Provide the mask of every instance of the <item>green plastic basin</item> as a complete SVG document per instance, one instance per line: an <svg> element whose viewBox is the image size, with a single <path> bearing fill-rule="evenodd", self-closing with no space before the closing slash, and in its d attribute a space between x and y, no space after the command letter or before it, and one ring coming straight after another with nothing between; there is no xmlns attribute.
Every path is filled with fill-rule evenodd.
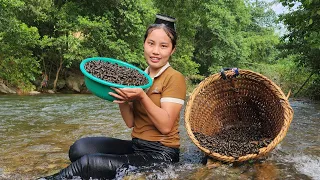
<svg viewBox="0 0 320 180"><path fill-rule="evenodd" d="M109 95L109 92L116 92L110 87L121 88L140 88L145 89L149 88L152 84L152 80L150 76L142 70L139 68L133 65L117 59L102 57L91 57L93 58L88 58L83 60L80 64L80 69L83 74L84 74L84 78L85 84L89 91L95 95L101 98L110 101L112 101L116 99L114 97ZM129 68L136 69L136 70L147 78L148 82L147 84L140 86L128 86L106 81L96 77L89 73L85 70L85 64L88 62L93 61L97 61L99 60L109 62L114 64L115 63L119 65L119 66L123 66Z"/></svg>

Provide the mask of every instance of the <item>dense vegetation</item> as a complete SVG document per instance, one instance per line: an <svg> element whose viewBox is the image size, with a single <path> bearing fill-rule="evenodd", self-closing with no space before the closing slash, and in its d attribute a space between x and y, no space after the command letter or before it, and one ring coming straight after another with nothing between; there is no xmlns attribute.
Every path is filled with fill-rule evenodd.
<svg viewBox="0 0 320 180"><path fill-rule="evenodd" d="M197 84L205 77L217 72L223 67L236 67L252 70L263 74L273 80L287 93L290 89L294 95L320 99L320 60L320 5L318 0L280 0L283 5L289 8L295 7L295 9L278 17L271 8L271 4L261 0L252 1L248 0L170 0L164 1L154 0L22 0L0 0L0 76L8 85L12 85L24 91L29 91L36 88L34 82L41 77L42 73L50 75L48 80L52 82L52 89L56 90L59 77L69 71L79 70L79 64L84 58L96 56L111 57L129 62L141 68L145 68L146 64L143 57L143 37L147 26L153 22L156 13L166 14L177 18L177 29L179 36L177 51L171 61L171 65L183 73L191 83ZM278 33L277 28L277 22L283 22L287 27L287 32ZM294 5L299 5L297 9Z"/></svg>

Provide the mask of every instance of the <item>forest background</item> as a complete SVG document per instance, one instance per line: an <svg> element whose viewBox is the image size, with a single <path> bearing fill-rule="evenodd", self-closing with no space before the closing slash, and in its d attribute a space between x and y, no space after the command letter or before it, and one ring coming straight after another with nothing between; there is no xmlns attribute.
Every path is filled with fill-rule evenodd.
<svg viewBox="0 0 320 180"><path fill-rule="evenodd" d="M72 72L79 73L79 64L83 59L96 56L120 59L144 69L147 65L143 56L143 37L147 26L153 23L157 13L173 16L178 20L176 26L179 37L176 52L170 62L173 67L185 75L189 84L189 91L206 77L219 71L225 67L236 67L261 73L279 85L285 93L291 92L291 97L304 97L320 100L320 0L282 0L269 2L258 0L114 0L0 0L0 79L8 86L14 87L24 92L40 89L45 74L49 81L47 88L57 92L63 90L59 85L59 81ZM280 3L289 11L285 14L277 15L270 7L275 3ZM279 30L279 24L284 25L285 29Z"/></svg>

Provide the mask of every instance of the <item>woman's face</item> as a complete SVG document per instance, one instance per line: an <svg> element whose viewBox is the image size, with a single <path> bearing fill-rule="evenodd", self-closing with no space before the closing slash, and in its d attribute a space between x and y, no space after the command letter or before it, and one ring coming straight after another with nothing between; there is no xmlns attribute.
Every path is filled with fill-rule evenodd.
<svg viewBox="0 0 320 180"><path fill-rule="evenodd" d="M175 49L172 49L172 44L171 40L164 30L160 28L161 29L153 29L149 34L146 39L144 43L144 55L147 62L149 66L150 70L158 72L168 61L170 57L173 53Z"/></svg>

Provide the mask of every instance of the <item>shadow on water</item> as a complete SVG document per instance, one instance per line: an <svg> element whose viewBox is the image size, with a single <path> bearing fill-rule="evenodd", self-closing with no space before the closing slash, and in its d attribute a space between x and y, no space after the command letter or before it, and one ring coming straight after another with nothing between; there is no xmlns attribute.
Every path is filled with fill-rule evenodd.
<svg viewBox="0 0 320 180"><path fill-rule="evenodd" d="M2 95L0 99L0 179L33 179L54 173L69 164L68 155L69 146L77 139L87 136L108 136L126 139L130 139L130 130L125 125L121 118L117 105L98 98L92 95L55 95L21 96ZM204 155L192 142L189 138L184 127L183 112L181 114L182 119L180 127L181 147L181 157L179 163L172 165L159 165L139 168L129 167L120 170L117 175L117 179L244 179L320 179L320 136L318 128L320 127L320 102L312 102L291 100L291 105L295 112L293 121L285 138L269 155L259 160L242 163L224 164L217 166L203 166Z"/></svg>

